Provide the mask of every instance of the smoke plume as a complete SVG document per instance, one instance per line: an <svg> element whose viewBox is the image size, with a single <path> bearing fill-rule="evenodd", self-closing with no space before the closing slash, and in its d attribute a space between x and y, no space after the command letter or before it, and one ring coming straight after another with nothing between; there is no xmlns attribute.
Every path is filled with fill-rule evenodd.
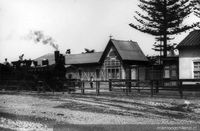
<svg viewBox="0 0 200 131"><path fill-rule="evenodd" d="M55 41L52 37L44 35L45 34L41 31L32 31L30 32L28 37L30 38L28 39L34 40L35 43L41 43L45 45L49 44L51 46L56 50L58 50L58 46L59 45L55 44Z"/></svg>

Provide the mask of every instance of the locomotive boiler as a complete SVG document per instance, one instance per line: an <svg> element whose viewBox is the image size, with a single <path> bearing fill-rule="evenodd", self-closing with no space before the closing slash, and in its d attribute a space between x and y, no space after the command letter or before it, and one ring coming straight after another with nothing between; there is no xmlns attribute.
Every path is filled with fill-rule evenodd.
<svg viewBox="0 0 200 131"><path fill-rule="evenodd" d="M59 51L55 51L54 54L55 63L50 65L48 59L42 60L42 65L38 65L38 61L32 60L23 60L13 61L12 64L8 65L1 64L0 67L0 86L5 88L11 86L15 86L17 85L12 85L13 81L16 81L15 84L18 84L23 82L25 86L32 90L36 90L36 87L39 85L37 84L43 82L43 87L47 89L44 90L50 90L59 91L63 89L63 84L65 80L65 72L66 74L65 65L65 59L64 55L59 53ZM19 88L25 88L20 86L19 86Z"/></svg>

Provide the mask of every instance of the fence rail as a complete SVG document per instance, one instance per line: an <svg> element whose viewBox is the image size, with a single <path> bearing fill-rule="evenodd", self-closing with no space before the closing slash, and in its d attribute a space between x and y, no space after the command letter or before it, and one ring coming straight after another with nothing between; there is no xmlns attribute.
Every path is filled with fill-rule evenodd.
<svg viewBox="0 0 200 131"><path fill-rule="evenodd" d="M119 79L112 79L110 80L109 81L109 90L112 91L112 90L117 84L115 83L124 83L120 85L122 85L126 87L126 93L131 92L131 90L135 89L139 91L144 90L150 90L150 91L152 98L154 94L159 93L160 90L177 91L179 92L181 98L183 98L183 91L200 91L200 79L181 79L171 80L173 79L155 80L143 81L137 80ZM173 83L174 84L169 84L169 83ZM136 87L138 88L135 88Z"/></svg>
<svg viewBox="0 0 200 131"><path fill-rule="evenodd" d="M181 98L183 98L183 92L186 91L200 91L200 79L178 79L174 80L170 79L158 80L145 80L141 81L141 80L120 79L101 80L97 80L93 81L76 79L66 79L64 80L60 80L60 81L63 85L61 90L60 91L71 93L72 91L79 90L81 91L81 94L85 94L85 90L95 90L97 96L98 95L100 94L100 90L105 89L110 91L117 90L121 90L127 94L128 95L132 90L136 90L139 92L143 90L151 91L149 92L152 97L156 94L163 90L172 91L177 91L180 95ZM21 89L31 90L35 87L36 90L43 90L47 89L53 92L55 91L55 90L49 87L45 82L46 81L42 81L35 83L33 81L29 81L21 80L22 81L14 80L7 80L3 81L0 81L0 87L2 88L20 90Z"/></svg>

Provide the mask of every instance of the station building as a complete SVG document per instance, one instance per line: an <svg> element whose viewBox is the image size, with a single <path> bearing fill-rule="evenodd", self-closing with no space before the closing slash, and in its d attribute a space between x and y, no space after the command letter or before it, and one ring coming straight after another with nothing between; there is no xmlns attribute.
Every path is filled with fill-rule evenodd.
<svg viewBox="0 0 200 131"><path fill-rule="evenodd" d="M146 74L145 66L148 62L148 61L138 44L137 42L120 40L110 39L108 43L103 52L86 53L78 54L71 54L65 55L66 72L66 77L72 79L70 78L75 79L90 80L91 76L95 80L99 80L120 79L136 79L145 80Z"/></svg>

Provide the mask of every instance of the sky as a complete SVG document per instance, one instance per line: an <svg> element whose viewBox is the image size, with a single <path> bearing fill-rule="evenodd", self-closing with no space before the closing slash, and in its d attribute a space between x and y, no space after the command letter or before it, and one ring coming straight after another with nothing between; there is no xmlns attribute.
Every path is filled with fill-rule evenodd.
<svg viewBox="0 0 200 131"><path fill-rule="evenodd" d="M113 39L122 40L130 40L138 42L138 43L145 55L152 55L157 54L151 49L155 41L154 37L150 35L142 33L130 27L129 24L134 22L135 11L138 10L138 0L0 0L0 62L3 62L6 57L10 61L18 60L20 55L24 53L24 59L34 59L48 53L53 53L55 49L49 45L45 45L40 43L35 43L34 40L29 37L31 31L42 31L45 36L49 36L53 38L55 42L59 47L58 48L61 53L65 53L66 49L71 49L71 54L76 54L84 52L84 48L93 49L96 51L103 51L109 40L111 35ZM181 35L176 37L175 42L179 43L189 32L186 32ZM194 21L191 18L189 22Z"/></svg>

